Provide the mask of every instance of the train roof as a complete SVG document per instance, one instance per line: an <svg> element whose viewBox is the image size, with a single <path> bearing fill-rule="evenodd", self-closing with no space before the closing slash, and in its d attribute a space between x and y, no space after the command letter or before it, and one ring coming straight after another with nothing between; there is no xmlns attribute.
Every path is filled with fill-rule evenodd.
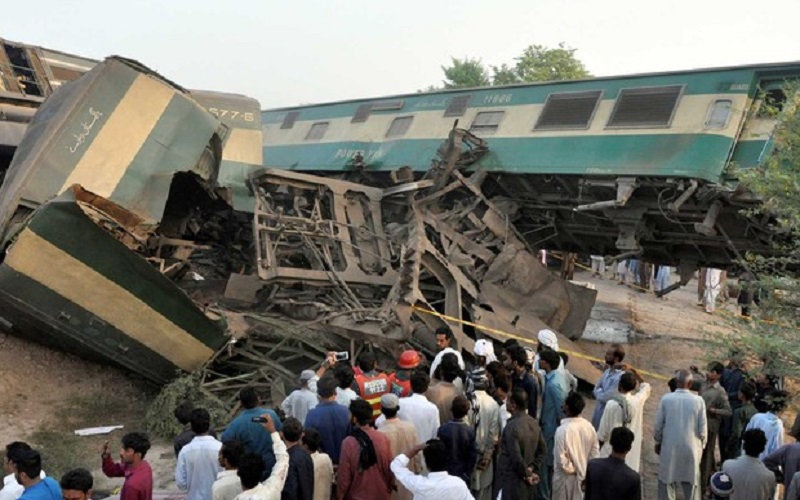
<svg viewBox="0 0 800 500"><path fill-rule="evenodd" d="M756 72L769 74L773 72L775 77L800 76L800 60L796 61L752 64L655 72L636 73L623 75L602 76L571 80L555 80L536 82L528 82L506 85L478 87L469 87L453 89L444 89L427 92L415 92L350 99L311 104L270 108L262 111L266 112L275 112L367 102L377 100L408 98L444 94L463 93L473 91L500 90L593 82L604 81L610 81L683 75L750 70Z"/></svg>

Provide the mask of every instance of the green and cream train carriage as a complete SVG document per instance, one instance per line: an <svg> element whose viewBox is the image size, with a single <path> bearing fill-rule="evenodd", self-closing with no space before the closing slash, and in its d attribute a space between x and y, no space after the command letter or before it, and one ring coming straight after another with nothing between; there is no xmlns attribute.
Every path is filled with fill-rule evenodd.
<svg viewBox="0 0 800 500"><path fill-rule="evenodd" d="M483 187L490 195L514 201L510 216L532 246L609 255L636 255L649 261L679 265L688 271L698 265L727 266L744 251L767 252L770 235L762 223L739 213L754 201L726 179L726 166L732 162L745 168L758 165L769 151L775 120L761 109L765 95L774 104L782 104L784 83L800 76L800 62L733 67L421 93L267 110L262 113L265 166L340 176L356 175L390 183L389 171L408 166L421 177L430 167L435 152L455 124L486 140L489 151L467 168L489 172Z"/></svg>

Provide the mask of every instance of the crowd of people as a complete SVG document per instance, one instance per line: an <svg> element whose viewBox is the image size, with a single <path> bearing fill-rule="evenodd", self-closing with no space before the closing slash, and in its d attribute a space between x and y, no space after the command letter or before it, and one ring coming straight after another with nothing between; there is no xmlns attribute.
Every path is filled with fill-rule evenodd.
<svg viewBox="0 0 800 500"><path fill-rule="evenodd" d="M404 351L391 374L380 370L374 353L362 352L355 367L330 352L318 369L301 372L297 387L276 409L264 408L255 389L248 387L240 391L241 410L217 439L208 411L187 401L176 408L175 417L187 427L173 440L176 458L175 483L188 500L309 500L468 499L622 500L642 498L641 464L644 406L653 388L626 362L623 346L613 343L605 354L605 368L594 388L595 410L588 418L583 416L586 403L567 367L570 358L559 350L557 335L547 329L539 332L535 350L507 340L497 356L492 341L476 340L469 367L455 347L453 333L445 326L436 331L438 353L429 367L418 351ZM674 499L681 490L685 499L716 498L763 500L774 498L779 477L788 500L800 500L800 443L784 445L781 415L789 399L774 377L749 378L737 358L727 364L711 363L704 375L695 367L677 371L660 403L654 424L655 451L659 456L658 499ZM6 474L0 500L86 500L92 497L93 478L89 472L80 468L63 475L60 484L42 472L40 454L25 443L15 442L6 446L4 465ZM135 432L124 435L117 463L112 459L107 441L102 451L101 469L108 477L124 477L120 500L153 500L153 473L145 457L151 445L146 434ZM800 437L800 423L796 422L790 434ZM717 446L722 462L716 462Z"/></svg>

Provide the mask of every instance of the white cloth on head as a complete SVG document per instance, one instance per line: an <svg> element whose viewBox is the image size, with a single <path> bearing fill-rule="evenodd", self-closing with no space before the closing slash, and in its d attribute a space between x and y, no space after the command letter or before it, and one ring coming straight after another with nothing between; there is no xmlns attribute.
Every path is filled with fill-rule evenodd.
<svg viewBox="0 0 800 500"><path fill-rule="evenodd" d="M559 351L558 338L556 333L551 330L547 329L543 329L538 332L537 338L540 343L545 346L555 351Z"/></svg>
<svg viewBox="0 0 800 500"><path fill-rule="evenodd" d="M436 369L439 365L444 355L450 353L456 355L458 362L459 367L463 370L465 369L465 364L463 360L462 356L460 352L450 347L448 347L437 353L431 365L429 375L431 378L435 378L434 374Z"/></svg>
<svg viewBox="0 0 800 500"><path fill-rule="evenodd" d="M497 360L494 351L494 347L490 340L484 339L480 339L475 342L475 346L473 351L476 356L486 357L486 363L490 363Z"/></svg>

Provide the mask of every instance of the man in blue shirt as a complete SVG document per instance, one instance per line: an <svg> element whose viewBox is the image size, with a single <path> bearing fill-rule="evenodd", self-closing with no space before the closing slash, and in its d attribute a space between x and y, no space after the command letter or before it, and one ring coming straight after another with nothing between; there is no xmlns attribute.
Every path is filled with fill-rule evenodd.
<svg viewBox="0 0 800 500"><path fill-rule="evenodd" d="M541 421L542 432L546 445L547 452L546 459L546 465L541 468L539 488L539 499L550 500L552 475L554 464L554 439L556 431L559 426L561 417L565 416L563 412L563 406L569 390L566 380L557 370L561 360L560 356L554 351L547 349L540 352L539 367L546 372Z"/></svg>
<svg viewBox="0 0 800 500"><path fill-rule="evenodd" d="M23 500L62 500L62 494L60 486L53 478L49 477L41 478L41 457L39 453L34 450L25 450L20 452L13 457L14 465L16 470L15 475L18 482L25 488L20 498Z"/></svg>
<svg viewBox="0 0 800 500"><path fill-rule="evenodd" d="M605 355L605 362L607 367L596 384L593 392L597 402L595 408L592 419L592 423L595 429L598 429L606 404L609 401L618 393L617 388L620 378L625 371L625 366L621 364L625 356L625 349L619 344L611 344Z"/></svg>
<svg viewBox="0 0 800 500"><path fill-rule="evenodd" d="M349 409L336 402L336 388L338 384L336 379L332 377L323 377L317 384L317 392L320 399L319 404L308 412L305 422L305 428L315 428L321 435L320 450L329 455L334 464L338 464L342 442L347 437L351 420Z"/></svg>
<svg viewBox="0 0 800 500"><path fill-rule="evenodd" d="M244 410L229 425L222 435L222 442L235 439L242 443L247 453L253 453L261 455L265 463L264 478L269 477L276 460L272 447L272 437L259 422L254 422L253 419L268 414L272 419L278 432L282 430L282 424L276 413L272 410L259 407L259 397L254 388L248 387L241 390L239 397Z"/></svg>

